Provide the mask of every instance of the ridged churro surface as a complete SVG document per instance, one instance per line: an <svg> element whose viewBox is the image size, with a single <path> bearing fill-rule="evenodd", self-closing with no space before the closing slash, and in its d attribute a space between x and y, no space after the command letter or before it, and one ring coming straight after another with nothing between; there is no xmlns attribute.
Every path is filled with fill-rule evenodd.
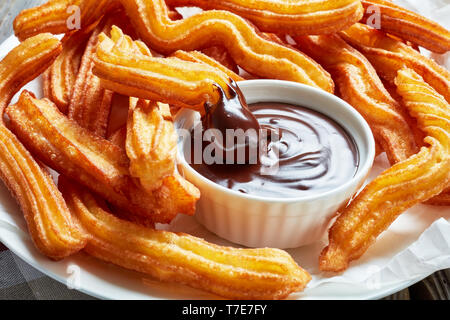
<svg viewBox="0 0 450 320"><path fill-rule="evenodd" d="M215 9L231 11L249 20L257 26L261 31L287 33L294 35L319 34L331 33L343 29L360 20L363 15L363 9L359 0L320 0L316 1L304 0L192 0L165 0L170 6L194 6L206 9Z"/></svg>
<svg viewBox="0 0 450 320"><path fill-rule="evenodd" d="M46 164L60 173L76 181L99 194L112 203L121 208L148 220L148 224L155 222L170 222L177 213L191 214L195 213L195 203L199 196L198 194L191 195L182 178L175 176L166 178L158 190L150 194L146 192L135 183L129 173L129 161L124 150L99 136L82 127L59 112L55 105L48 100L40 100L33 98L31 94L24 90L17 105L8 107L7 113L11 120L11 127L25 145L30 150Z"/></svg>
<svg viewBox="0 0 450 320"><path fill-rule="evenodd" d="M432 60L422 55L417 51L400 40L392 38L383 32L362 24L356 24L341 32L340 35L350 44L366 56L377 71L379 75L385 79L393 85L398 72L404 65L412 69L416 72L440 94L450 103L450 72Z"/></svg>
<svg viewBox="0 0 450 320"><path fill-rule="evenodd" d="M240 249L219 246L186 234L162 231L146 228L118 219L108 212L104 203L100 200L76 187L69 181L60 181L60 187L72 211L80 221L83 227L90 235L86 249L89 254L102 260L130 269L148 274L159 280L179 283L204 290L224 297L238 299L281 299L293 292L302 290L311 279L310 275L298 266L286 252L276 249Z"/></svg>
<svg viewBox="0 0 450 320"><path fill-rule="evenodd" d="M394 164L407 158L417 152L413 133L406 119L409 115L401 109L400 105L393 99L384 87L375 70L366 58L360 53L349 45L337 35L324 35L320 36L296 37L299 47L307 52L323 65L332 75L337 85L339 95L357 110L369 123L376 140L386 153L391 163Z"/></svg>
<svg viewBox="0 0 450 320"><path fill-rule="evenodd" d="M375 14L380 13L379 21L381 29L387 33L392 34L435 52L440 53L444 53L450 50L450 31L443 27L437 23L422 16L386 0L362 0L365 12L363 21L367 22L367 20L371 21L371 17Z"/></svg>

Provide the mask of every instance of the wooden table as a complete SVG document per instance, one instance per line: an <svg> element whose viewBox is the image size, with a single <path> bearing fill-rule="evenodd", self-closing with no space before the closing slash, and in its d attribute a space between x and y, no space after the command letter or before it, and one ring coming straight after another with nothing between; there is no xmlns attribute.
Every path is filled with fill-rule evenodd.
<svg viewBox="0 0 450 320"><path fill-rule="evenodd" d="M424 280L408 288L386 298L392 300L428 299L435 300L450 300L450 269L437 272ZM3 0L0 4L0 43L2 42L13 33L12 26L12 22L15 16L23 9L35 6L45 2L44 0Z"/></svg>

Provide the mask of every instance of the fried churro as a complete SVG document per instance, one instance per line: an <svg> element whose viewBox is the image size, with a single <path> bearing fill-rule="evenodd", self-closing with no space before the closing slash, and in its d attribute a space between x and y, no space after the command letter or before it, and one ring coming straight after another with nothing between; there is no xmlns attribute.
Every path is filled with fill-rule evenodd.
<svg viewBox="0 0 450 320"><path fill-rule="evenodd" d="M195 63L178 59L174 57L168 58L158 58L131 51L132 45L144 45L138 41L133 42L130 37L124 35L120 29L114 26L111 31L111 39L104 34L100 35L100 40L95 61L94 73L101 78L104 87L123 94L154 101L159 101L184 107L189 107L199 111L203 111L205 102L216 103L220 98L220 93L216 85L227 89L230 80L211 66L201 63Z"/></svg>
<svg viewBox="0 0 450 320"><path fill-rule="evenodd" d="M359 0L321 0L317 1L301 0L294 1L290 0L271 1L266 0L165 0L170 6L191 6L200 7L204 9L213 9L226 10L232 12L249 20L257 26L261 31L289 33L295 35L320 34L332 33L345 28L360 20L363 15L363 9Z"/></svg>
<svg viewBox="0 0 450 320"><path fill-rule="evenodd" d="M276 249L239 249L215 245L190 235L150 229L119 219L107 211L107 206L101 200L78 188L69 181L60 181L60 187L74 215L79 219L82 226L90 235L85 251L91 255L105 261L130 269L145 273L159 280L181 283L225 297L239 299L281 299L293 292L302 290L311 279L310 275L298 266L286 252Z"/></svg>
<svg viewBox="0 0 450 320"><path fill-rule="evenodd" d="M379 10L380 13L379 22L381 29L387 33L392 34L435 52L440 53L444 53L450 50L450 31L436 23L416 13L394 4L390 1L384 0L361 0L365 11L363 22L370 23L373 16Z"/></svg>
<svg viewBox="0 0 450 320"><path fill-rule="evenodd" d="M81 60L90 34L83 31L78 31L74 33L66 36L62 40L63 49L60 55L56 59L49 69L45 72L43 84L44 90L44 96L53 101L58 107L62 113L67 113L78 72L80 68Z"/></svg>
<svg viewBox="0 0 450 320"><path fill-rule="evenodd" d="M394 81L397 73L404 65L412 69L416 72L430 85L450 103L450 75L449 71L439 65L431 59L427 58L400 40L395 39L387 35L380 31L361 24L356 24L340 33L345 40L364 54L375 68L379 75L385 79L390 86L395 86ZM428 201L429 204L450 205L448 193L444 193ZM421 136L420 129L416 130L416 136Z"/></svg>
<svg viewBox="0 0 450 320"><path fill-rule="evenodd" d="M111 1L111 3L95 2L95 9L88 10L93 5L92 0L54 0L40 7L27 10L17 17L15 23L15 34L22 38L39 31L45 31L61 33L69 32L60 23L63 17L67 18L68 14L64 12L64 2L67 6L77 2L81 12L82 21L86 24L100 18L98 12L104 13L109 11L111 7L115 9L120 1L139 36L151 47L164 54L170 54L177 50L183 50L190 51L213 45L219 45L226 46L231 56L236 63L247 71L261 77L295 81L323 89L329 92L333 92L334 84L328 73L318 64L310 58L300 52L265 39L259 35L258 31L244 19L228 11L207 11L196 14L186 19L174 21L170 19L170 12L163 0L142 1L130 0ZM39 16L45 14L50 16L39 20ZM57 3L52 7L53 2Z"/></svg>
<svg viewBox="0 0 450 320"><path fill-rule="evenodd" d="M191 51L202 47L214 45L224 45L236 63L247 71L260 77L294 81L321 88L329 92L333 92L333 83L327 72L318 64L300 52L267 40L260 36L257 31L242 18L232 13L225 11L207 11L196 14L186 19L175 21L169 20L167 6L163 0L144 1L128 0L120 0L140 37L150 46L160 52L169 54L177 50Z"/></svg>
<svg viewBox="0 0 450 320"><path fill-rule="evenodd" d="M448 185L450 181L450 122L450 104L429 85L416 73L410 69L401 69L395 80L398 93L402 96L404 103L411 115L417 118L419 127L428 135L424 140L426 145L416 154L385 171L363 189L347 208L342 210L329 232L329 244L322 252L319 259L320 269L324 271L341 271L346 269L350 261L359 258L375 240L402 212L416 204L423 202L442 192Z"/></svg>
<svg viewBox="0 0 450 320"><path fill-rule="evenodd" d="M92 71L94 67L94 59L99 39L99 34L103 32L108 33L116 19L105 17L93 31L85 48L81 61L81 65L74 84L73 91L68 109L68 116L83 127L100 136L104 136L106 132L109 117L111 110L113 92L102 87L100 79L94 75Z"/></svg>
<svg viewBox="0 0 450 320"><path fill-rule="evenodd" d="M173 124L171 120L170 107L161 103L151 102L134 98L130 98L130 105L127 125L126 146L126 150L130 163L130 173L133 177L138 178L142 186L150 193L161 186L163 179L174 174L175 170L175 161L177 150L177 135Z"/></svg>
<svg viewBox="0 0 450 320"><path fill-rule="evenodd" d="M0 177L16 199L23 213L32 239L37 248L45 255L55 260L64 258L83 248L86 242L84 233L79 230L69 211L61 194L56 187L50 174L40 162L35 161L33 157L12 132L0 121ZM4 110L21 87L36 77L49 67L62 50L60 42L49 34L41 34L25 41L9 53L0 63L0 113L3 119Z"/></svg>
<svg viewBox="0 0 450 320"><path fill-rule="evenodd" d="M381 77L385 79L393 85L398 71L404 66L412 69L416 72L440 94L450 103L450 72L431 59L427 58L406 44L387 35L383 32L362 24L356 24L351 27L341 32L340 35L350 44L366 56Z"/></svg>
<svg viewBox="0 0 450 320"><path fill-rule="evenodd" d="M13 26L16 36L22 41L32 36L45 32L56 34L64 34L72 32L78 29L86 30L92 27L95 23L99 21L103 15L120 7L120 3L116 1L106 0L50 0L40 6L24 10L15 18Z"/></svg>
<svg viewBox="0 0 450 320"><path fill-rule="evenodd" d="M7 111L13 130L30 150L45 163L61 174L73 179L89 188L117 206L144 218L151 222L170 222L177 213L193 214L195 210L195 202L199 197L199 193L194 193L177 177L168 177L163 183L160 189L150 194L135 184L129 173L129 161L124 150L82 127L59 112L54 104L45 99L41 100L36 99L25 90L16 105L8 107Z"/></svg>
<svg viewBox="0 0 450 320"><path fill-rule="evenodd" d="M320 36L308 36L296 38L298 45L321 63L332 75L336 83L340 97L345 100L361 113L369 124L376 140L386 153L392 165L393 164L406 159L417 152L414 135L405 119L410 116L402 111L400 105L393 99L384 87L375 70L366 58L360 53L349 45L337 35L322 35Z"/></svg>

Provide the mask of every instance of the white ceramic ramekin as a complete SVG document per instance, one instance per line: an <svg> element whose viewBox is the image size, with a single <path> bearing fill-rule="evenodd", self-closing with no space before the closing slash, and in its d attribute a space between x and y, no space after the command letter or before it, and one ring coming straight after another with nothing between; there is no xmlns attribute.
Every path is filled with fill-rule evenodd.
<svg viewBox="0 0 450 320"><path fill-rule="evenodd" d="M180 170L188 180L195 184L201 190L201 198L198 203L195 218L208 229L219 236L232 242L250 247L294 248L317 241L324 235L336 211L347 202L363 183L372 166L375 153L375 145L372 133L367 123L357 111L344 101L322 90L292 82L276 80L251 80L237 83L249 104L259 102L280 102L303 106L322 113L339 123L355 141L359 154L359 167L354 177L339 187L322 194L296 198L269 198L245 194L225 188L207 179L195 171L186 161L184 155L184 140L180 138L178 158ZM188 110L181 110L175 118L175 127L191 130L195 121L199 119L198 113Z"/></svg>

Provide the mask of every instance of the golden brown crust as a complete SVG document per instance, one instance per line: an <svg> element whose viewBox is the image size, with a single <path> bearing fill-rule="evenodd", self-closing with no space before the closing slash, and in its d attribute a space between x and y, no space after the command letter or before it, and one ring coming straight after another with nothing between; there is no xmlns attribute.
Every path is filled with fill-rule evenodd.
<svg viewBox="0 0 450 320"><path fill-rule="evenodd" d="M426 82L430 85L450 103L450 73L445 69L432 60L425 57L409 46L402 41L391 37L382 32L361 24L356 24L348 29L340 33L345 40L364 54L370 61L377 71L385 80L385 86L388 88L395 88L394 80L398 71L404 66L409 67L423 77ZM450 205L448 201L448 194L445 193L427 201L427 204L438 205ZM410 120L409 123L414 132L418 146L423 145L417 140L423 140L424 134L415 124L414 120ZM390 90L394 98L401 104L403 103L394 90Z"/></svg>
<svg viewBox="0 0 450 320"><path fill-rule="evenodd" d="M450 206L450 190L444 190L442 193L434 197L429 200L424 202L425 204L437 206Z"/></svg>
<svg viewBox="0 0 450 320"><path fill-rule="evenodd" d="M62 41L63 45L63 50L52 65L44 74L44 96L53 101L63 113L67 113L71 99L74 86L76 82L78 72L86 43L90 34L83 31L79 31L65 36Z"/></svg>
<svg viewBox="0 0 450 320"><path fill-rule="evenodd" d="M346 269L350 261L359 258L376 239L402 212L416 204L427 200L443 191L448 185L450 181L450 122L450 105L432 87L425 83L421 77L411 69L401 69L396 79L397 89L410 113L418 120L418 125L428 135L424 140L427 146L422 148L420 152L401 162L391 167L366 186L360 194L352 201L348 207L342 210L329 232L329 244L321 253L319 263L321 270L338 272Z"/></svg>
<svg viewBox="0 0 450 320"><path fill-rule="evenodd" d="M55 105L48 100L36 100L28 92L24 91L21 96L17 105L8 107L8 113L13 130L30 150L45 163L60 173L79 182L102 196L115 205L144 218L151 222L169 223L177 213L193 214L195 210L195 201L191 202L191 206L187 206L184 198L179 197L184 186L166 180L160 189L150 194L146 192L136 185L129 174L129 161L124 150L82 127L59 112ZM196 199L200 196L195 193Z"/></svg>
<svg viewBox="0 0 450 320"><path fill-rule="evenodd" d="M221 45L226 46L234 61L245 70L261 77L295 81L324 89L329 92L333 92L333 83L327 72L311 59L299 52L264 39L258 33L252 26L239 16L225 11L206 11L179 21L171 21L167 15L167 7L163 0L158 0L145 2L133 0L120 0L140 36L150 46L163 53L169 54L177 50L191 51L204 47L214 45Z"/></svg>
<svg viewBox="0 0 450 320"><path fill-rule="evenodd" d="M365 55L377 71L379 75L392 84L393 84L398 70L405 66L412 69L417 73L440 94L450 103L450 72L443 67L439 65L431 59L427 58L403 42L390 37L383 32L362 24L356 24L351 27L341 32L340 35L351 45Z"/></svg>
<svg viewBox="0 0 450 320"><path fill-rule="evenodd" d="M164 0L143 1L135 0L120 0L136 31L143 40L149 45L162 53L170 54L177 50L183 50L190 51L213 45L219 45L226 46L233 60L248 72L264 78L274 78L294 81L320 88L332 93L335 87L328 73L317 63L300 52L267 40L260 36L258 31L244 19L230 12L213 10L200 13L185 19L175 21L170 19L169 11ZM53 9L50 4L24 11L16 18L15 25L16 34L23 38L30 34L47 30L51 32L65 33L67 28L60 23L67 20L68 15L64 9L68 4L79 3L83 24L99 20L99 11L103 14L111 7L117 7L117 1L65 0L52 0L57 4ZM46 18L38 19L43 14L47 14ZM354 0L340 0L350 1L359 6ZM52 24L57 24L54 29Z"/></svg>
<svg viewBox="0 0 450 320"><path fill-rule="evenodd" d="M224 46L213 46L211 47L205 48L201 50L201 54L202 53L213 60L211 61L218 62L215 64L221 66L225 67L225 69L229 70L233 73L237 74L239 73L239 69L237 64L236 63L229 54L227 50ZM206 58L204 62L208 63ZM197 52L199 51L195 51L193 52ZM199 57L200 59L203 57Z"/></svg>
<svg viewBox="0 0 450 320"><path fill-rule="evenodd" d="M122 149L125 150L126 139L127 133L127 129L126 125L119 128L111 134L108 138L108 140L112 143L116 145Z"/></svg>
<svg viewBox="0 0 450 320"><path fill-rule="evenodd" d="M400 107L400 111L403 117L408 124L413 134L416 145L419 149L425 145L423 141L426 135L417 125L417 119L410 116L406 107L403 102L401 96L397 93L397 89L395 85L390 83L385 80L382 80L384 86L391 96L397 103Z"/></svg>
<svg viewBox="0 0 450 320"><path fill-rule="evenodd" d="M298 266L286 252L276 249L239 249L218 246L186 234L161 231L143 227L117 218L105 210L106 206L99 199L67 182L61 181L60 187L73 214L79 219L81 224L90 235L86 249L87 253L102 260L130 269L145 273L159 280L179 283L204 290L224 297L238 299L281 299L296 291L301 291L311 279L310 275Z"/></svg>
<svg viewBox="0 0 450 320"><path fill-rule="evenodd" d="M220 93L216 86L219 85L227 91L230 79L216 69L204 63L194 63L173 57L169 58L156 58L146 54L139 53L133 46L146 46L138 41L132 41L130 37L124 35L120 29L114 26L111 31L111 38L101 33L95 61L94 73L102 79L103 86L116 92L153 101L159 101L184 107L188 107L202 112L205 101L216 103L220 98Z"/></svg>
<svg viewBox="0 0 450 320"><path fill-rule="evenodd" d="M175 162L177 150L177 135L171 119L165 119L162 108L168 109L170 114L169 106L161 103L149 102L141 99L131 98L127 123L126 150L130 163L130 175L138 179L140 183L147 192L152 192L160 187L163 182L163 179L174 174L175 170Z"/></svg>
<svg viewBox="0 0 450 320"><path fill-rule="evenodd" d="M235 81L240 81L245 80L229 68L227 67L203 53L198 51L193 51L187 52L182 50L178 50L170 56L178 58L182 60L194 62L199 63L203 63L211 66L223 72L225 77L229 77Z"/></svg>
<svg viewBox="0 0 450 320"><path fill-rule="evenodd" d="M310 0L299 0L295 1L285 0L274 1L266 0L165 0L170 6L191 6L200 7L204 9L211 9L226 10L232 12L249 20L258 27L261 31L289 33L293 35L324 34L332 33L345 28L360 20L363 15L363 9L359 0L323 0L311 2Z"/></svg>
<svg viewBox="0 0 450 320"><path fill-rule="evenodd" d="M108 0L50 0L40 6L23 10L15 19L13 24L15 35L22 41L30 37L44 32L48 32L54 34L64 34L75 31L69 27L78 27L75 22L77 17L78 9L80 14L79 19L81 29L86 30L90 28L97 22L108 12L115 10L119 7L119 2Z"/></svg>
<svg viewBox="0 0 450 320"><path fill-rule="evenodd" d="M386 90L373 67L363 55L350 46L337 35L324 35L318 36L296 37L296 39L301 49L307 52L324 66L331 74L337 85L339 95L356 109L369 123L376 140L386 153L392 165L406 159L417 151L413 134L406 119L409 115L402 112L400 105L394 100Z"/></svg>
<svg viewBox="0 0 450 320"><path fill-rule="evenodd" d="M375 68L380 76L384 78L388 86L395 87L394 81L398 70L404 66L409 67L422 76L425 81L430 85L450 103L450 73L431 59L425 57L402 41L391 37L380 31L361 24L356 24L348 29L340 33L345 40L364 54L369 60ZM438 205L450 205L448 201L448 194L445 193L427 201L427 204ZM414 129L416 140L425 134L419 129ZM416 128L413 121L411 127ZM402 104L402 102L397 98L396 99Z"/></svg>
<svg viewBox="0 0 450 320"><path fill-rule="evenodd" d="M56 187L49 173L40 163L35 161L33 157L12 132L7 129L1 120L0 125L0 177L16 199L23 213L32 239L38 249L45 255L55 260L64 258L82 249L86 242L85 235L79 230L68 209L62 196ZM3 120L3 111L20 88L48 68L61 51L61 43L49 34L41 34L25 41L6 56L0 63L0 113Z"/></svg>
<svg viewBox="0 0 450 320"><path fill-rule="evenodd" d="M42 80L42 86L43 94L44 98L47 98L51 100L51 96L52 94L51 90L50 73L51 66L41 74Z"/></svg>
<svg viewBox="0 0 450 320"><path fill-rule="evenodd" d="M68 108L68 117L74 120L83 127L96 134L103 137L107 131L107 127L112 104L113 92L106 89L101 86L101 80L93 74L94 62L94 58L96 54L96 50L99 40L99 35L103 32L108 33L116 19L105 17L94 30L89 38L81 60L81 65L74 84L73 91Z"/></svg>
<svg viewBox="0 0 450 320"><path fill-rule="evenodd" d="M366 22L374 13L373 8L376 7L380 10L381 15L380 20L380 24L381 30L394 35L435 52L440 53L444 53L450 50L450 31L441 26L437 23L426 18L420 15L395 4L390 1L382 0L361 0L365 11L363 22ZM373 10L368 10L370 8Z"/></svg>

